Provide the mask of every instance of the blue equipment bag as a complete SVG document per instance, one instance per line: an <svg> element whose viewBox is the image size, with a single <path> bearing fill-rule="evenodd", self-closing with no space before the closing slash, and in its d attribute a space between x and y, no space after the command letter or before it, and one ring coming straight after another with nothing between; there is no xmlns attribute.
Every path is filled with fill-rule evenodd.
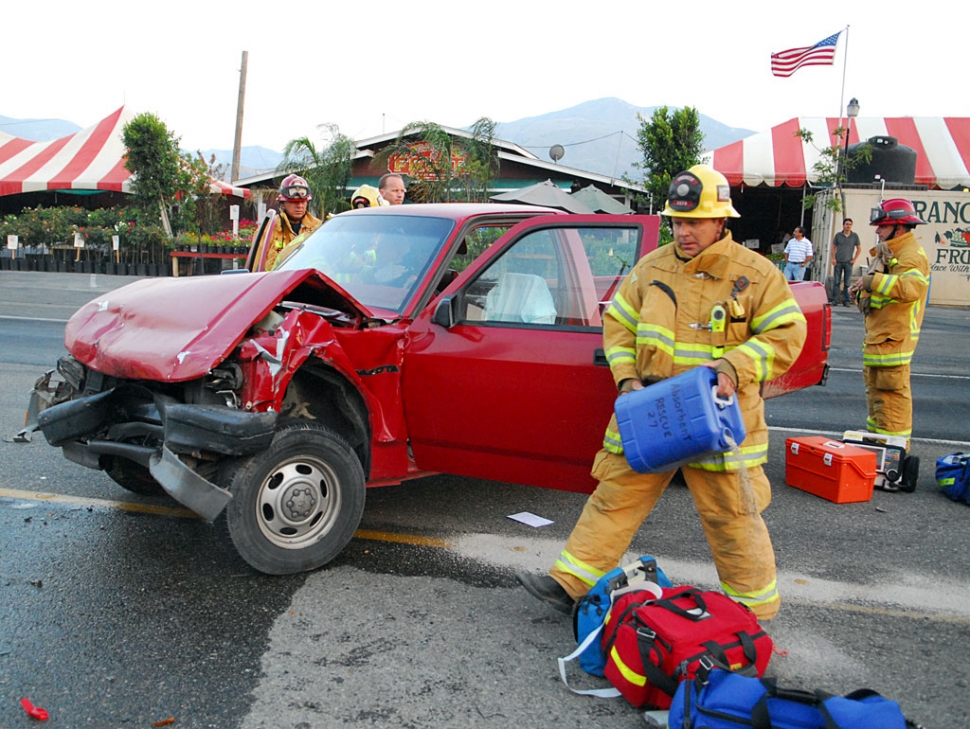
<svg viewBox="0 0 970 729"><path fill-rule="evenodd" d="M936 479L944 494L955 500L970 504L970 454L964 454L959 452L938 459L936 463Z"/></svg>
<svg viewBox="0 0 970 729"><path fill-rule="evenodd" d="M566 663L577 659L581 668L591 675L603 677L606 661L600 637L604 622L613 601L620 595L636 591L647 591L657 598L662 596L660 588L673 586L663 570L658 567L654 557L646 555L629 565L617 567L603 575L585 596L579 599L574 610L574 633L579 647L569 655L558 659L562 681L569 687L566 675ZM619 692L615 688L584 691L569 688L576 693L606 697L618 696Z"/></svg>
<svg viewBox="0 0 970 729"><path fill-rule="evenodd" d="M887 699L868 689L860 689L842 697L819 691L807 691L779 688L773 679L748 677L715 668L705 676L701 674L694 680L681 682L675 695L668 717L668 729L687 729L692 726L708 729L846 729L905 729L916 725L906 720L897 702Z"/></svg>

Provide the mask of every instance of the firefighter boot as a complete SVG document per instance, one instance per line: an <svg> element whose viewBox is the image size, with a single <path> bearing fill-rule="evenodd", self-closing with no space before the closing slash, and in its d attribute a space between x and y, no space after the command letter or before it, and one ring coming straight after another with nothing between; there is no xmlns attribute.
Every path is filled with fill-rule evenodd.
<svg viewBox="0 0 970 729"><path fill-rule="evenodd" d="M527 573L517 573L516 578L532 596L547 603L558 611L568 615L572 613L575 601L555 579L547 575L540 576Z"/></svg>

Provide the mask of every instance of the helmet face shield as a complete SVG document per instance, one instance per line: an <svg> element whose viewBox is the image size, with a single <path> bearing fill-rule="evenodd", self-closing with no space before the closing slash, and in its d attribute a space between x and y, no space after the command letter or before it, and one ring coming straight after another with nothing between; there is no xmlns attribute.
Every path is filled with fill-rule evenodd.
<svg viewBox="0 0 970 729"><path fill-rule="evenodd" d="M870 212L870 225L874 226L889 225L918 225L926 223L917 214L912 202L903 198L893 198L881 202L878 207L872 208Z"/></svg>
<svg viewBox="0 0 970 729"><path fill-rule="evenodd" d="M309 198L309 191L307 187L295 185L291 185L281 189L281 195L285 198L292 200L300 200Z"/></svg>
<svg viewBox="0 0 970 729"><path fill-rule="evenodd" d="M305 179L295 174L290 174L281 183L277 200L281 202L285 201L294 202L307 201L312 200L308 183Z"/></svg>

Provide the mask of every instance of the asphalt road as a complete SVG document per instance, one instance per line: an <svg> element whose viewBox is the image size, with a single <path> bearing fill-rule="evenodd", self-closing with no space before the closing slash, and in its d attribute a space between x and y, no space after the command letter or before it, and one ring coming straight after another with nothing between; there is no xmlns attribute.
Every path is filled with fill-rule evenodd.
<svg viewBox="0 0 970 729"><path fill-rule="evenodd" d="M260 727L644 727L640 713L623 703L572 695L559 681L555 659L573 648L570 621L528 597L512 578L517 569L544 570L554 560L582 507L582 495L443 476L370 492L359 537L329 567L308 575L272 578L254 573L238 558L218 528L179 514L170 500L136 497L113 485L105 475L69 463L39 437L30 443L0 443L0 728L33 726L18 702L26 696L52 714L47 727L143 727L173 717L173 726L254 729ZM835 309L829 384L768 402L773 503L766 513L777 555L784 607L771 628L778 648L769 670L784 685L843 693L867 686L899 701L908 716L928 727L969 726L970 576L966 537L970 510L939 495L931 474L936 457L970 447L970 311L930 308L914 366L916 453L924 462L915 494L877 492L869 503L836 505L784 484L784 439L812 431L832 436L866 422L860 370L861 315L851 309ZM100 276L0 272L0 434L5 440L19 429L31 382L60 355L63 323L77 306L126 280ZM713 588L717 582L687 489L673 485L640 531L630 554L653 553L674 581ZM506 518L526 510L554 521L537 530ZM577 673L576 684L600 685Z"/></svg>

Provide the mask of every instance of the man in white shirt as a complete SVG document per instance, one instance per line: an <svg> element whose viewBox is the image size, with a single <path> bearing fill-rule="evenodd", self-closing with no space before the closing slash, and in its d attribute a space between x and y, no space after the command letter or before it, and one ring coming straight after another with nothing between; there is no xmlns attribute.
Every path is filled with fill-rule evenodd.
<svg viewBox="0 0 970 729"><path fill-rule="evenodd" d="M813 243L806 237L804 227L795 227L794 236L787 244L784 252L785 256L785 265L784 270L785 278L789 281L802 281L808 266L812 259L814 251Z"/></svg>

